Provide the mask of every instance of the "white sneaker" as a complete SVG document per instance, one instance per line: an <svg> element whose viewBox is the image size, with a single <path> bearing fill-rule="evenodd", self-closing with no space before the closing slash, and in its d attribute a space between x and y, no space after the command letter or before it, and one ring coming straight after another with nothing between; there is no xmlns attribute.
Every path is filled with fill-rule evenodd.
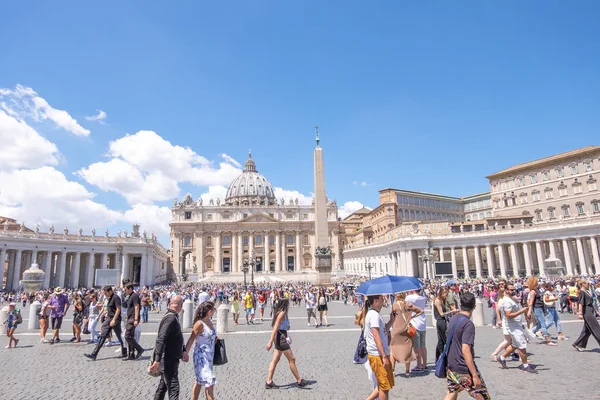
<svg viewBox="0 0 600 400"><path fill-rule="evenodd" d="M309 323L308 322L307 327L310 327L312 325Z"/></svg>

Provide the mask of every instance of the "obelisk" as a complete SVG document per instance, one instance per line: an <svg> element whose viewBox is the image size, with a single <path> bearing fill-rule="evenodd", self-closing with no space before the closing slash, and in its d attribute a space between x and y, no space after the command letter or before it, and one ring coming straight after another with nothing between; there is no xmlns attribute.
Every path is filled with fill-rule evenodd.
<svg viewBox="0 0 600 400"><path fill-rule="evenodd" d="M315 187L314 191L315 201L315 265L317 274L316 285L327 285L331 283L332 261L331 250L329 240L327 201L324 170L323 152L320 146L320 140L318 130L318 126L316 126L316 147L314 153L314 183Z"/></svg>

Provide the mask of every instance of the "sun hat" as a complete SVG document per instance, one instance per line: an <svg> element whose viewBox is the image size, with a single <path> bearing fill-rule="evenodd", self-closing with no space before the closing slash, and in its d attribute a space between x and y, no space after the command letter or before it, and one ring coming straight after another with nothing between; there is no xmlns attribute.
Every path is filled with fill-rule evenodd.
<svg viewBox="0 0 600 400"><path fill-rule="evenodd" d="M54 290L54 294L61 294L63 293L63 289L59 287L56 287Z"/></svg>

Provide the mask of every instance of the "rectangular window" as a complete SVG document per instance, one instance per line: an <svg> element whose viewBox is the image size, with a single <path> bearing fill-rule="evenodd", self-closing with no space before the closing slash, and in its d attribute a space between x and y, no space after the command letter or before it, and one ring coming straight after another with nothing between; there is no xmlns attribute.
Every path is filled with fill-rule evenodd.
<svg viewBox="0 0 600 400"><path fill-rule="evenodd" d="M542 215L541 211L537 211L535 212L536 216L536 220L538 221L541 221L542 219Z"/></svg>
<svg viewBox="0 0 600 400"><path fill-rule="evenodd" d="M224 220L228 220L230 219L230 215L229 213L225 213L224 215L223 213L223 218Z"/></svg>
<svg viewBox="0 0 600 400"><path fill-rule="evenodd" d="M540 193L538 192L534 193L533 192L532 198L533 196L533 201L539 201L540 199Z"/></svg>
<svg viewBox="0 0 600 400"><path fill-rule="evenodd" d="M526 204L527 202L527 196L523 196L519 198L521 199L520 200L521 204Z"/></svg>
<svg viewBox="0 0 600 400"><path fill-rule="evenodd" d="M596 202L594 203L593 204L593 212L596 213L600 213L600 203Z"/></svg>
<svg viewBox="0 0 600 400"><path fill-rule="evenodd" d="M505 182L504 181L501 185L501 189L504 190L506 190L507 187Z"/></svg>
<svg viewBox="0 0 600 400"><path fill-rule="evenodd" d="M597 190L597 184L595 183L591 183L589 184L588 185L588 191L593 191Z"/></svg>
<svg viewBox="0 0 600 400"><path fill-rule="evenodd" d="M568 195L568 191L567 188L563 188L559 189L559 192L560 196L566 196Z"/></svg>
<svg viewBox="0 0 600 400"><path fill-rule="evenodd" d="M308 219L308 214L304 213L306 214L303 214L303 219L306 220Z"/></svg>
<svg viewBox="0 0 600 400"><path fill-rule="evenodd" d="M577 174L578 172L578 170L577 165L573 165L569 168L571 169L571 174Z"/></svg>
<svg viewBox="0 0 600 400"><path fill-rule="evenodd" d="M515 182L511 181L509 183L509 188L512 189L514 188L514 183Z"/></svg>
<svg viewBox="0 0 600 400"><path fill-rule="evenodd" d="M558 178L560 178L564 177L564 168L561 167L556 169Z"/></svg>
<svg viewBox="0 0 600 400"><path fill-rule="evenodd" d="M248 236L243 236L243 237L242 241L244 246L248 246L249 240Z"/></svg>
<svg viewBox="0 0 600 400"><path fill-rule="evenodd" d="M574 186L573 189L574 194L578 194L582 193L582 186L580 185L576 185L578 186Z"/></svg>
<svg viewBox="0 0 600 400"><path fill-rule="evenodd" d="M554 219L556 218L555 211L553 208L551 209L549 209L549 217L550 219Z"/></svg>
<svg viewBox="0 0 600 400"><path fill-rule="evenodd" d="M206 220L208 221L212 220L212 214L206 214Z"/></svg>
<svg viewBox="0 0 600 400"><path fill-rule="evenodd" d="M275 237L276 236L273 235L269 236L269 245L275 245Z"/></svg>
<svg viewBox="0 0 600 400"><path fill-rule="evenodd" d="M185 212L184 215L184 219L189 220L192 218L192 213L190 212Z"/></svg>
<svg viewBox="0 0 600 400"><path fill-rule="evenodd" d="M519 186L524 186L525 184L524 178L523 177L519 177L518 180Z"/></svg>
<svg viewBox="0 0 600 400"><path fill-rule="evenodd" d="M530 175L530 182L531 184L535 184L537 181L536 175Z"/></svg>
<svg viewBox="0 0 600 400"><path fill-rule="evenodd" d="M564 217L568 217L570 216L569 207L563 207L562 212L563 210L563 215Z"/></svg>
<svg viewBox="0 0 600 400"><path fill-rule="evenodd" d="M543 180L546 181L550 180L550 176L549 172L544 172L543 175Z"/></svg>
<svg viewBox="0 0 600 400"><path fill-rule="evenodd" d="M584 208L582 204L578 204L577 206L576 204L578 214L579 216L584 215Z"/></svg>
<svg viewBox="0 0 600 400"><path fill-rule="evenodd" d="M587 161L589 162L584 162L584 167L586 172L592 171L593 168L592 163L593 162Z"/></svg>
<svg viewBox="0 0 600 400"><path fill-rule="evenodd" d="M553 198L553 193L552 191L549 191L545 192L545 197L546 199L550 199Z"/></svg>

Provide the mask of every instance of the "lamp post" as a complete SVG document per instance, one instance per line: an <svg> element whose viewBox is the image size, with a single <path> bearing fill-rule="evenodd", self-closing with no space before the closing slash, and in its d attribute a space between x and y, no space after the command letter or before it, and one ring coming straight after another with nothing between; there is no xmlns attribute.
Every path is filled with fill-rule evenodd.
<svg viewBox="0 0 600 400"><path fill-rule="evenodd" d="M418 258L423 262L424 266L424 271L426 275L428 275L429 279L433 279L433 271L430 271L430 264L434 259L434 255L432 254L431 247L429 247L425 249L422 249L421 254Z"/></svg>
<svg viewBox="0 0 600 400"><path fill-rule="evenodd" d="M373 267L371 263L370 262L369 258L367 256L365 263L365 267L368 271L369 276L369 280L371 280L371 270Z"/></svg>
<svg viewBox="0 0 600 400"><path fill-rule="evenodd" d="M257 260L254 256L253 252L250 252L250 255L248 259L244 259L243 263L244 265L244 269L247 273L248 269L250 269L251 275L251 285L254 286L254 269L257 262Z"/></svg>
<svg viewBox="0 0 600 400"><path fill-rule="evenodd" d="M245 262L242 270L244 274L244 284L245 290L247 290L247 286L246 275L248 272L248 267Z"/></svg>

